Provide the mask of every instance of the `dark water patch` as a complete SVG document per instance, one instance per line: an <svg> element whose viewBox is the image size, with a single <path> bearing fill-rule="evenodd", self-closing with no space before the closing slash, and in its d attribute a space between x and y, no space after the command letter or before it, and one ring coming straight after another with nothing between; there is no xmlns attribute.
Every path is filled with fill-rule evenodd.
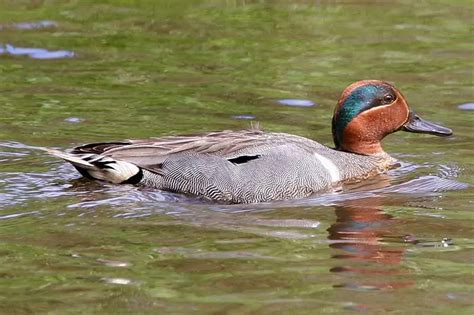
<svg viewBox="0 0 474 315"><path fill-rule="evenodd" d="M470 111L474 110L474 103L463 103L465 104L461 104L457 106L458 108L459 109L465 111Z"/></svg>
<svg viewBox="0 0 474 315"><path fill-rule="evenodd" d="M415 242L416 245L420 247L440 248L446 248L454 246L454 242L452 239L448 238L444 238L439 241L425 241L423 240Z"/></svg>
<svg viewBox="0 0 474 315"><path fill-rule="evenodd" d="M52 51L46 49L40 48L30 48L16 47L10 44L0 45L0 55L5 54L3 55L20 56L27 56L33 59L56 59L71 58L75 57L75 53L71 51L64 50L60 50Z"/></svg>

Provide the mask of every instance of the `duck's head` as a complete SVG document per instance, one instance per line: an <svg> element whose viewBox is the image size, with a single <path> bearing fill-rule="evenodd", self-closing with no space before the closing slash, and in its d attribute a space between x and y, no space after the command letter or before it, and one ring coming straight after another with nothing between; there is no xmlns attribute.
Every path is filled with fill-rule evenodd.
<svg viewBox="0 0 474 315"><path fill-rule="evenodd" d="M387 82L375 80L365 80L353 83L344 90L338 102L332 121L332 131L336 149L366 155L380 154L384 152L381 146L381 140L387 135L399 130L421 133L426 133L441 136L448 136L452 134L452 130L422 119L410 110L404 97L398 90Z"/></svg>

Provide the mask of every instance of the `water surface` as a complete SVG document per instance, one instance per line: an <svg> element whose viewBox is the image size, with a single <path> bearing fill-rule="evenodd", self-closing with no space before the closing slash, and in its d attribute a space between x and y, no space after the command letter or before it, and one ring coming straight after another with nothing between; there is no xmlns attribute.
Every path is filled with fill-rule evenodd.
<svg viewBox="0 0 474 315"><path fill-rule="evenodd" d="M472 4L468 1L379 2L373 1L132 1L78 2L6 1L0 5L0 314L220 313L239 314L392 313L472 313L474 296L472 283L474 183L473 133L474 112L457 107L473 102ZM330 121L336 101L344 87L359 79L381 79L396 83L418 114L454 129L454 137L442 138L401 132L387 137L383 147L402 161L401 167L367 181L347 186L341 192L321 194L302 200L250 205L217 205L182 196L130 186L119 186L82 179L71 166L44 154L42 147L65 149L82 143L249 127L258 121L264 129L298 134L331 145ZM67 52L67 58L34 59L26 48L48 53ZM319 106L282 106L277 100L306 101Z"/></svg>

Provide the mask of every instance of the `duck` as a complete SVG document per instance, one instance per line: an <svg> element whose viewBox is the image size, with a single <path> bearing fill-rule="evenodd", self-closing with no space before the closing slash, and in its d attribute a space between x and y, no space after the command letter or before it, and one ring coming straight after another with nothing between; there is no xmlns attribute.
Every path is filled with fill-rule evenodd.
<svg viewBox="0 0 474 315"><path fill-rule="evenodd" d="M70 163L85 177L117 184L128 184L199 197L212 201L232 204L268 202L308 197L313 194L337 189L347 182L360 181L385 172L397 165L397 160L383 150L381 142L387 135L399 131L429 134L439 136L450 136L453 130L423 119L410 109L405 98L400 91L391 84L380 80L363 80L351 84L341 94L332 118L333 148L304 137L280 132L269 132L256 128L233 131L227 130L196 135L163 136L155 138L86 144L74 148L68 152L50 149L49 153Z"/></svg>

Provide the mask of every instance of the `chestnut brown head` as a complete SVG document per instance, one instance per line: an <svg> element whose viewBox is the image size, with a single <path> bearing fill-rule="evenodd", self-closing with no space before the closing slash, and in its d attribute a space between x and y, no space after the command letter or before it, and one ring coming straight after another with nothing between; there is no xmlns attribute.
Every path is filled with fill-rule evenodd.
<svg viewBox="0 0 474 315"><path fill-rule="evenodd" d="M387 82L376 80L364 80L353 83L345 89L339 100L333 116L332 125L333 138L337 149L350 152L367 155L383 153L381 141L385 136L399 130L421 133L427 133L440 136L448 136L452 134L452 130L422 119L410 110L404 96L393 86Z"/></svg>

